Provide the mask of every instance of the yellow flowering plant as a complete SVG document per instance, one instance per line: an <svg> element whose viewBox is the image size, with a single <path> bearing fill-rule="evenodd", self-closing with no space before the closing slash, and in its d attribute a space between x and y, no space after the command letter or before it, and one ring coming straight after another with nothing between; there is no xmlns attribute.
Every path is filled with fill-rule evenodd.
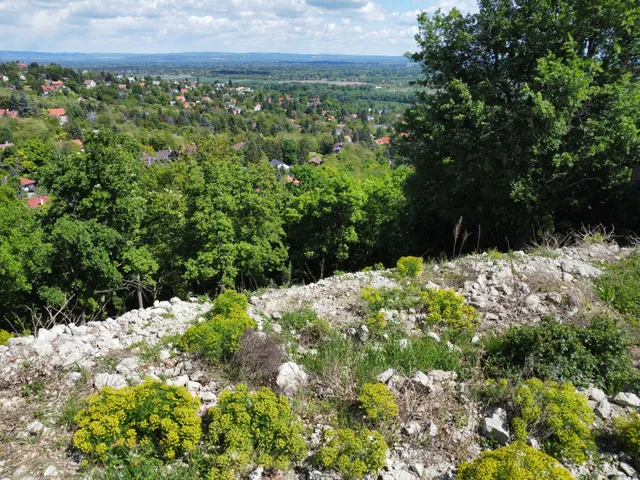
<svg viewBox="0 0 640 480"><path fill-rule="evenodd" d="M9 332L5 330L0 329L0 346L6 346L10 338L13 338L13 335Z"/></svg>
<svg viewBox="0 0 640 480"><path fill-rule="evenodd" d="M185 387L170 386L147 378L141 385L116 390L110 387L105 387L87 400L85 406L74 418L78 428L73 437L73 445L91 460L105 462L111 458L123 458L133 451L139 451L146 455L170 460L196 449L201 436L201 418L197 415L201 400L193 397Z"/></svg>
<svg viewBox="0 0 640 480"><path fill-rule="evenodd" d="M361 405L360 406L368 418L374 422L388 422L394 419L398 416L399 410L396 401L395 395L389 390L387 386L381 383L374 384L365 384L359 397Z"/></svg>
<svg viewBox="0 0 640 480"><path fill-rule="evenodd" d="M278 396L271 390L263 387L259 391L250 393L245 384L236 385L235 391L225 390L220 394L216 407L209 410L210 423L207 446L211 455L212 467L207 477L211 480L232 480L239 477L250 469L259 466L283 470L288 469L292 463L303 459L306 453L302 422L292 412L288 399L284 396Z"/></svg>
<svg viewBox="0 0 640 480"><path fill-rule="evenodd" d="M573 476L554 458L525 444L521 441L516 441L511 445L482 453L475 461L463 463L459 466L457 480L575 480Z"/></svg>

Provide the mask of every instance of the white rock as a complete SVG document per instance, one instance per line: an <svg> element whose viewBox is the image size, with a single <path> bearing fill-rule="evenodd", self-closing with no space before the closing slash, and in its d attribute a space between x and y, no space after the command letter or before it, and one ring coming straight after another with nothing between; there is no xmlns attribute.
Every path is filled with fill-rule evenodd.
<svg viewBox="0 0 640 480"><path fill-rule="evenodd" d="M69 383L76 383L82 376L83 375L79 372L70 372L66 377L66 381Z"/></svg>
<svg viewBox="0 0 640 480"><path fill-rule="evenodd" d="M440 288L440 286L430 281L426 284L425 288L428 290L439 290Z"/></svg>
<svg viewBox="0 0 640 480"><path fill-rule="evenodd" d="M52 342L56 340L58 336L58 333L45 329L40 329L37 336L38 340L41 340L47 342Z"/></svg>
<svg viewBox="0 0 640 480"><path fill-rule="evenodd" d="M306 385L307 381L307 374L300 366L293 362L287 362L279 367L279 373L276 380L277 384L285 395L291 396L295 395L300 388Z"/></svg>
<svg viewBox="0 0 640 480"><path fill-rule="evenodd" d="M410 421L403 426L403 429L406 434L410 436L415 436L421 433L422 429L422 427L419 422L415 421Z"/></svg>
<svg viewBox="0 0 640 480"><path fill-rule="evenodd" d="M475 344L479 342L480 341L480 337L477 335L476 335L472 338L471 343L474 344Z"/></svg>
<svg viewBox="0 0 640 480"><path fill-rule="evenodd" d="M632 407L640 407L640 398L636 395L632 393L620 392L614 397L613 402L621 406Z"/></svg>
<svg viewBox="0 0 640 480"><path fill-rule="evenodd" d="M186 386L190 380L188 375L182 375L172 379L172 384L176 386Z"/></svg>
<svg viewBox="0 0 640 480"><path fill-rule="evenodd" d="M258 467L248 475L248 480L261 480L263 475L264 469L263 467Z"/></svg>
<svg viewBox="0 0 640 480"><path fill-rule="evenodd" d="M272 329L274 333L278 335L282 333L282 329L281 325L277 323L273 323L272 325Z"/></svg>
<svg viewBox="0 0 640 480"><path fill-rule="evenodd" d="M140 359L137 357L128 357L123 359L122 359L120 363L116 366L116 372L125 374L130 373L136 370L140 364Z"/></svg>
<svg viewBox="0 0 640 480"><path fill-rule="evenodd" d="M99 390L106 386L111 387L115 389L120 389L126 387L127 383L122 375L114 374L102 373L95 376L94 383L95 388Z"/></svg>
<svg viewBox="0 0 640 480"><path fill-rule="evenodd" d="M505 424L503 411L499 409L492 415L494 416L484 418L482 425L482 432L485 437L495 440L502 445L506 445L510 439L510 435Z"/></svg>
<svg viewBox="0 0 640 480"><path fill-rule="evenodd" d="M590 399L595 401L599 403L603 401L607 398L605 393L601 389L593 387L592 387L587 390L587 394L589 398Z"/></svg>
<svg viewBox="0 0 640 480"><path fill-rule="evenodd" d="M391 368L377 376L377 380L381 383L387 383L395 373L395 369Z"/></svg>
<svg viewBox="0 0 640 480"><path fill-rule="evenodd" d="M48 357L54 354L54 348L52 344L48 341L37 339L31 345L33 349L39 357Z"/></svg>
<svg viewBox="0 0 640 480"><path fill-rule="evenodd" d="M171 359L171 354L169 350L163 349L162 349L159 354L159 357L161 361L164 361L169 359L170 357Z"/></svg>
<svg viewBox="0 0 640 480"><path fill-rule="evenodd" d="M427 429L430 437L436 437L438 433L438 428L436 424L432 422L430 422Z"/></svg>
<svg viewBox="0 0 640 480"><path fill-rule="evenodd" d="M426 335L426 336L431 338L435 340L435 341L439 343L441 341L439 336L434 332L428 332Z"/></svg>
<svg viewBox="0 0 640 480"><path fill-rule="evenodd" d="M45 471L43 475L46 478L50 478L57 477L61 474L60 473L56 466L52 465L49 465Z"/></svg>
<svg viewBox="0 0 640 480"><path fill-rule="evenodd" d="M210 403L215 401L217 397L214 393L207 391L201 391L198 396L201 400L206 403Z"/></svg>
<svg viewBox="0 0 640 480"><path fill-rule="evenodd" d="M32 421L27 427L27 431L32 435L37 435L41 433L45 430L45 426L40 422L37 420Z"/></svg>
<svg viewBox="0 0 640 480"><path fill-rule="evenodd" d="M637 473L636 471L632 466L625 462L620 462L619 467L619 469L623 472L629 477L634 478L639 478L637 477Z"/></svg>
<svg viewBox="0 0 640 480"><path fill-rule="evenodd" d="M612 410L611 404L609 402L605 397L595 409L595 414L603 420L607 420L611 418Z"/></svg>

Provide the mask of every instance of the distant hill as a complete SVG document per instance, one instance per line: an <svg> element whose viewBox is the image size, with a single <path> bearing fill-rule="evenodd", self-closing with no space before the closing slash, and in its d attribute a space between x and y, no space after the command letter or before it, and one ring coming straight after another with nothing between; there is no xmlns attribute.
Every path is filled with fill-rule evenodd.
<svg viewBox="0 0 640 480"><path fill-rule="evenodd" d="M291 54L273 53L244 53L210 52L167 53L155 54L97 53L61 53L10 51L0 51L0 61L16 61L46 63L57 63L64 66L93 68L98 67L121 67L146 65L153 66L193 65L201 66L236 63L242 64L279 63L312 64L362 64L401 65L409 63L406 58L399 56L378 56Z"/></svg>

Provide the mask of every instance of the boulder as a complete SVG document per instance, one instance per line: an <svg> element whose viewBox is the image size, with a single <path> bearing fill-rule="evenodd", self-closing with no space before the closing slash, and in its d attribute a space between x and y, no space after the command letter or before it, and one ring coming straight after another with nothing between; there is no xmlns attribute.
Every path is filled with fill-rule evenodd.
<svg viewBox="0 0 640 480"><path fill-rule="evenodd" d="M99 390L106 386L111 387L115 389L120 389L126 387L127 383L122 375L114 374L102 373L95 376L94 383L95 388Z"/></svg>
<svg viewBox="0 0 640 480"><path fill-rule="evenodd" d="M485 437L495 440L502 445L506 445L510 439L510 435L506 426L506 417L505 412L501 409L497 409L495 413L490 417L483 418L482 427L482 432Z"/></svg>
<svg viewBox="0 0 640 480"><path fill-rule="evenodd" d="M640 398L636 395L632 393L620 392L614 397L613 402L621 406L626 407L640 407Z"/></svg>
<svg viewBox="0 0 640 480"><path fill-rule="evenodd" d="M305 371L300 366L293 362L287 362L279 367L279 372L276 381L277 384L285 395L290 396L294 396L300 388L306 385L308 376Z"/></svg>

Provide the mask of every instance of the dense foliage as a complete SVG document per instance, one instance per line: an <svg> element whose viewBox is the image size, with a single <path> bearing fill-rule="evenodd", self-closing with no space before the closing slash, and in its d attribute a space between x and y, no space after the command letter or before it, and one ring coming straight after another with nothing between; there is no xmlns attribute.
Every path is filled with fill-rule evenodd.
<svg viewBox="0 0 640 480"><path fill-rule="evenodd" d="M544 380L569 381L579 386L587 387L590 383L613 392L618 391L636 378L637 373L633 369L628 351L629 340L613 321L604 317L596 317L585 327L576 324L562 323L552 318L545 318L538 325L514 327L502 334L488 338L485 343L486 351L484 362L489 373L498 377L505 376L530 378L535 377Z"/></svg>
<svg viewBox="0 0 640 480"><path fill-rule="evenodd" d="M640 455L640 415L633 413L625 417L621 417L614 419L613 423L615 432L625 452L632 456L636 456Z"/></svg>
<svg viewBox="0 0 640 480"><path fill-rule="evenodd" d="M637 2L616 1L538 0L493 1L480 0L478 13L462 15L457 9L419 17L418 52L410 57L423 66L424 78L418 83L437 88L435 95L422 94L418 105L407 112L405 155L417 168L411 191L420 241L442 245L438 238L445 227L449 229L462 217L471 230L480 230L482 244L522 246L535 230L561 230L599 223L638 228L616 213L627 197L632 168L640 162L640 84L637 80L640 55L640 7Z"/></svg>
<svg viewBox="0 0 640 480"><path fill-rule="evenodd" d="M388 388L385 384L379 383L374 384L367 384L363 386L359 399L361 408L369 419L375 422L380 422L385 423L391 421L398 416L398 408L395 396Z"/></svg>
<svg viewBox="0 0 640 480"><path fill-rule="evenodd" d="M622 313L640 319L640 257L637 253L618 263L606 266L604 274L599 277L597 281L597 290L599 295L602 300L608 303Z"/></svg>
<svg viewBox="0 0 640 480"><path fill-rule="evenodd" d="M323 468L335 471L347 480L361 478L368 473L374 474L386 464L387 445L380 433L366 429L355 431L350 429L326 430L323 446L316 455L316 463Z"/></svg>

